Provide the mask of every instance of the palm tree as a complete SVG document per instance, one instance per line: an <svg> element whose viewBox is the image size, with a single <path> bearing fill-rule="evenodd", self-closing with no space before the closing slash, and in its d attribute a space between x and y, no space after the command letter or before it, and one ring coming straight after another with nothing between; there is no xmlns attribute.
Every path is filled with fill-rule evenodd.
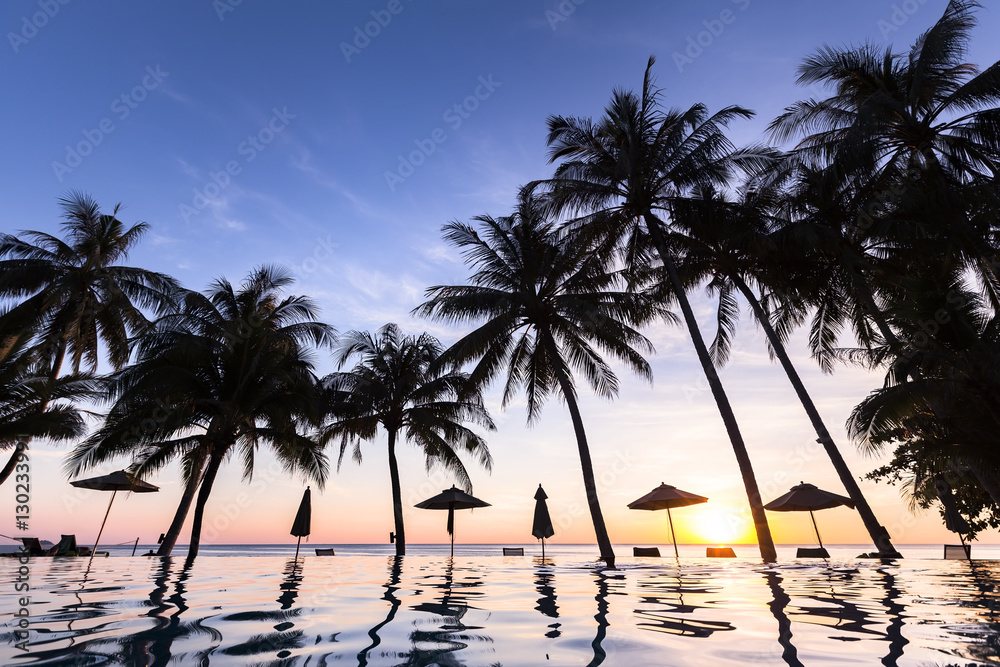
<svg viewBox="0 0 1000 667"><path fill-rule="evenodd" d="M791 292L783 289L787 282L784 249L775 242L773 211L783 201L769 192L743 191L739 203L730 203L716 193L705 191L700 199L689 199L675 202L673 210L673 238L683 242L687 252L682 270L695 275L694 283L709 279L708 288L718 299L718 332L710 350L719 366L726 362L739 315L736 293L744 297L767 339L770 353L780 362L815 430L819 443L823 446L880 553L896 553L886 530L880 525L846 463L789 357L784 345L790 332L789 328L776 329L752 284L766 297L794 298ZM781 267L778 275L774 275L776 267ZM767 293L776 284L777 290Z"/></svg>
<svg viewBox="0 0 1000 667"><path fill-rule="evenodd" d="M397 557L405 555L406 544L399 470L396 455L396 443L400 434L424 453L427 470L439 465L453 473L468 492L472 490L471 479L458 451L473 455L485 469L492 470L492 459L485 440L465 424L470 422L490 430L496 430L477 390L469 390L467 374L446 367L440 363L442 348L438 340L428 334L404 336L398 325L389 322L374 334L356 331L346 334L336 356L340 369L355 356L360 360L351 370L328 375L322 381L328 392L327 404L330 419L322 428L322 442L340 441L339 466L349 445L353 445L352 456L359 464L362 460L361 442L374 439L380 426L386 431Z"/></svg>
<svg viewBox="0 0 1000 667"><path fill-rule="evenodd" d="M188 558L197 556L206 505L221 464L234 455L240 458L245 480L252 477L257 452L266 445L288 472L299 472L323 487L329 466L321 445L304 433L306 427L319 425L321 404L310 347L332 344L336 334L330 326L314 321L316 308L308 297L280 295L293 279L282 269L265 265L253 271L237 290L226 279L217 279L206 293L186 292L179 313L163 316L136 340L135 363L110 377L106 390L107 400L113 403L102 427L73 450L65 466L74 474L119 456L132 455L136 473L145 476L178 459L182 461L187 490L174 522L178 531L197 488L197 494Z"/></svg>
<svg viewBox="0 0 1000 667"><path fill-rule="evenodd" d="M624 273L606 271L605 264L593 246L579 240L561 241L545 218L542 204L524 191L513 215L496 219L486 215L477 217L483 236L472 226L453 221L444 227L445 240L462 250L467 262L475 271L468 286L436 286L426 290L429 300L414 310L419 314L451 323L483 322L451 347L447 357L459 364L473 360L477 362L470 376L474 386L482 386L504 375L503 403L504 407L522 387L527 397L528 424L538 418L544 399L555 392L565 400L574 427L587 499L602 559L608 567L614 567L615 557L600 507L590 451L578 403L573 371L580 373L599 395L609 399L617 395L618 379L609 365L602 359L599 350L612 355L642 377L651 379L651 369L641 353L653 352L650 342L631 326L670 315L645 294L626 290Z"/></svg>
<svg viewBox="0 0 1000 667"><path fill-rule="evenodd" d="M966 276L957 262L943 278L936 270L929 275L915 276L909 286L908 314L899 318L906 343L888 367L884 384L866 397L853 411L847 424L851 437L865 450L879 452L889 443L899 443L906 456L901 459L918 479L953 470L966 471L992 499L1000 507L1000 458L997 454L1000 437L1000 317L983 304L981 294L966 283ZM928 335L927 322L940 322L939 330Z"/></svg>
<svg viewBox="0 0 1000 667"><path fill-rule="evenodd" d="M628 261L634 249L651 244L668 278L667 284L680 305L683 317L732 444L744 483L763 559L771 563L777 558L751 462L731 406L699 328L677 265L683 250L672 237L669 224L672 202L699 185L725 186L737 167L759 169L772 162L774 152L756 148L736 150L723 131L734 119L751 117L752 112L734 105L711 115L698 103L685 111L661 109L658 92L652 84L653 57L649 58L640 95L624 90L614 90L611 102L599 122L573 117L549 117L550 162L560 161L552 180L545 182L556 210L585 214L572 225L617 242Z"/></svg>
<svg viewBox="0 0 1000 667"><path fill-rule="evenodd" d="M14 448L19 441L34 438L43 438L53 440L65 440L82 436L86 431L86 425L78 409L72 405L74 401L90 398L95 395L94 381L86 375L72 375L59 378L54 382L50 382L44 370L39 367L31 346L37 320L20 318L7 312L0 315L0 449ZM18 458L15 454L11 459L14 463L10 469L15 469Z"/></svg>
<svg viewBox="0 0 1000 667"><path fill-rule="evenodd" d="M982 196L981 183L993 181L1000 170L997 130L1000 112L995 106L1000 88L1000 62L983 71L964 61L979 2L972 0L950 0L941 18L915 41L908 54L899 54L872 44L842 49L825 47L803 62L799 69L800 84L831 84L835 93L826 99L799 101L769 125L773 139L783 141L797 135L804 135L796 150L806 160L835 170L843 180L861 180L871 196L888 209L903 209L905 216L898 213L893 237L911 243L919 236L925 237L921 250L938 256L959 252L995 298L1000 285L989 241L991 229L970 216L970 197ZM987 195L995 209L996 192Z"/></svg>
<svg viewBox="0 0 1000 667"><path fill-rule="evenodd" d="M41 318L36 330L35 353L44 362L46 375L53 381L59 375L65 355L69 355L73 372L78 374L84 363L92 371L96 370L99 358L99 343L104 345L110 364L118 370L128 362L128 338L149 324L141 310L148 309L157 314L166 313L173 305L172 295L178 288L177 281L163 274L120 264L148 229L147 222L126 227L118 218L119 206L110 214L103 214L93 199L81 193L72 193L60 201L65 219L62 225L65 240L37 230L22 232L20 237L0 233L0 299L19 300L10 313L15 317L29 316ZM13 467L13 458L0 474L0 485L8 477Z"/></svg>

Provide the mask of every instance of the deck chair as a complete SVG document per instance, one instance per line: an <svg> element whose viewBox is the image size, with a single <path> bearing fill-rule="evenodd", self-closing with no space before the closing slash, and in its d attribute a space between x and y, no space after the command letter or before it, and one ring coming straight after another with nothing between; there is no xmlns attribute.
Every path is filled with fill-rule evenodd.
<svg viewBox="0 0 1000 667"><path fill-rule="evenodd" d="M27 556L45 556L46 554L45 550L41 546L39 538L35 537L23 537L21 538L22 543L27 550Z"/></svg>
<svg viewBox="0 0 1000 667"><path fill-rule="evenodd" d="M76 556L80 555L76 543L75 534L71 535L61 535L60 541L46 552L47 555L60 557L63 556Z"/></svg>
<svg viewBox="0 0 1000 667"><path fill-rule="evenodd" d="M796 558L819 558L828 559L831 557L825 548L820 547L818 548L798 548L796 554Z"/></svg>
<svg viewBox="0 0 1000 667"><path fill-rule="evenodd" d="M971 559L971 545L944 545L944 559L959 559L966 560Z"/></svg>
<svg viewBox="0 0 1000 667"><path fill-rule="evenodd" d="M633 557L661 557L658 547L633 547Z"/></svg>
<svg viewBox="0 0 1000 667"><path fill-rule="evenodd" d="M335 554L334 548L316 548L315 551L317 556L334 556Z"/></svg>
<svg viewBox="0 0 1000 667"><path fill-rule="evenodd" d="M523 556L524 552L523 548L513 548L503 547L502 551L504 556Z"/></svg>
<svg viewBox="0 0 1000 667"><path fill-rule="evenodd" d="M734 550L730 547L706 547L706 557L713 558L735 558L736 556Z"/></svg>

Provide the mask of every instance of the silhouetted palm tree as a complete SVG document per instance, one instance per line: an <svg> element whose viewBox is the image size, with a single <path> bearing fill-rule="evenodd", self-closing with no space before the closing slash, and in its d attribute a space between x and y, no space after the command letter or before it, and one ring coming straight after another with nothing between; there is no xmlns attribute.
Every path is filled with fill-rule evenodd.
<svg viewBox="0 0 1000 667"><path fill-rule="evenodd" d="M1000 148L998 142L1000 63L994 63L984 71L964 61L979 2L972 0L950 0L941 18L915 41L908 53L900 54L873 44L839 49L825 46L799 66L799 83L832 85L834 94L823 100L798 101L770 124L771 136L779 142L798 135L803 137L796 150L802 158L824 168L829 166L844 180L864 182L869 197L894 218L891 237L911 249L915 243L925 255L961 253L970 268L987 286L996 303L999 285L989 225L969 213L977 205L969 200L985 196L994 210L997 202L995 187L989 185L1000 171Z"/></svg>
<svg viewBox="0 0 1000 667"><path fill-rule="evenodd" d="M462 487L471 492L471 480L458 452L472 454L485 469L492 470L492 460L485 440L465 424L470 423L495 431L495 426L483 404L481 393L468 387L466 374L443 366L440 362L442 347L437 339L425 333L418 336L404 336L397 324L389 323L373 334L353 331L345 335L337 354L338 368L357 356L359 361L351 370L328 375L322 381L326 388L329 418L322 428L321 442L340 441L339 466L349 445L353 445L352 456L359 464L362 459L361 442L374 439L380 425L387 434L389 467L394 519L396 555L405 555L406 544L399 470L396 455L396 443L400 434L423 452L428 470L438 464L455 475Z"/></svg>
<svg viewBox="0 0 1000 667"><path fill-rule="evenodd" d="M140 309L148 309L157 314L165 313L173 306L172 295L178 288L177 281L163 274L120 264L148 229L148 223L138 223L127 228L117 217L119 206L110 214L103 214L93 199L81 193L72 193L59 201L64 212L63 239L38 231L23 231L20 237L0 233L0 298L19 301L12 309L12 315L38 317L34 354L44 363L46 375L53 380L58 376L65 356L69 354L73 372L78 374L85 361L91 371L96 370L99 358L99 343L103 343L109 362L117 370L128 362L128 338L149 324ZM13 462L9 462L0 475L0 485L9 475Z"/></svg>
<svg viewBox="0 0 1000 667"><path fill-rule="evenodd" d="M65 465L74 474L121 455L133 456L136 473L145 476L180 458L189 490L179 507L180 525L194 494L193 478L199 480L188 558L198 554L205 509L220 466L233 455L239 458L246 480L252 476L259 448L267 446L286 470L300 472L323 488L329 465L320 444L303 433L305 427L318 425L321 414L321 402L310 347L333 344L335 333L330 326L314 321L315 307L310 299L299 296L281 297L281 292L293 281L289 274L278 268L265 266L253 271L237 290L225 279L216 280L205 295L191 291L184 295L179 313L163 316L135 342L135 363L110 377L106 392L113 404L102 427L73 451Z"/></svg>
<svg viewBox="0 0 1000 667"><path fill-rule="evenodd" d="M0 315L0 449L8 449L16 446L19 441L38 437L53 440L65 440L82 436L86 431L86 424L73 402L95 396L95 381L87 375L67 375L50 382L45 368L39 365L31 347L37 322L35 318L19 318L8 312ZM16 468L17 455L10 458L15 464L12 469Z"/></svg>
<svg viewBox="0 0 1000 667"><path fill-rule="evenodd" d="M583 377L601 397L612 398L617 394L619 380L599 352L608 353L644 378L651 379L651 369L641 354L652 352L652 344L632 326L670 315L647 295L626 290L624 274L606 271L603 259L587 243L560 241L536 200L523 192L516 211L509 217L476 216L483 235L472 226L454 221L444 227L445 240L462 250L467 263L475 270L467 286L436 286L427 290L428 301L417 308L416 313L451 323L481 323L451 347L447 356L458 363L477 361L470 376L475 386L482 386L501 376L504 380L503 403L504 407L522 387L526 395L529 424L537 418L545 398L555 392L565 400L574 426L588 502L602 559L613 568L615 557L599 503L589 446L578 404L574 371Z"/></svg>
<svg viewBox="0 0 1000 667"><path fill-rule="evenodd" d="M787 283L782 251L774 236L773 211L781 201L768 192L742 192L738 203L727 202L717 193L704 191L701 199L692 198L674 202L672 223L673 238L686 248L683 270L708 281L708 287L718 300L718 332L710 350L719 366L726 362L739 316L738 293L747 301L758 324L765 333L771 355L778 359L810 420L820 443L827 453L879 552L888 553L896 552L885 528L879 524L790 359L784 345L790 332L787 328L776 330L755 288L766 298L786 301L795 296L782 289ZM768 292L776 284L777 290Z"/></svg>
<svg viewBox="0 0 1000 667"><path fill-rule="evenodd" d="M636 248L651 244L667 276L667 284L676 299L734 449L744 483L763 560L773 562L776 554L751 462L732 409L698 325L677 266L684 250L671 238L670 211L673 201L700 185L725 186L738 167L759 169L773 162L775 152L762 149L735 149L723 131L732 120L751 117L751 111L733 105L711 115L699 103L686 110L662 110L652 79L653 58L649 59L640 94L617 89L599 122L572 117L549 117L550 161L561 161L547 185L555 210L584 214L572 226L589 229L591 234L616 240L630 262Z"/></svg>

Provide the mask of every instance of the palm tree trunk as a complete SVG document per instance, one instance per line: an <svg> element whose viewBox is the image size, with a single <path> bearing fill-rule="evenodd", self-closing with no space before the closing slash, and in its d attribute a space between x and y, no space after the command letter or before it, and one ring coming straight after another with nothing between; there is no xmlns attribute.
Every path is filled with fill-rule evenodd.
<svg viewBox="0 0 1000 667"><path fill-rule="evenodd" d="M2 485L10 476L14 471L18 462L19 462L20 452L15 446L11 456L0 473L0 485Z"/></svg>
<svg viewBox="0 0 1000 667"><path fill-rule="evenodd" d="M646 214L645 221L650 234L668 274L676 297L681 307L685 322L733 447L747 494L762 559L766 562L776 562L777 556L763 504L750 459L733 411L720 379L713 364L679 275L668 249L658 219L650 214Z"/></svg>
<svg viewBox="0 0 1000 667"><path fill-rule="evenodd" d="M775 354L778 358L812 424L820 442L824 448L857 510L878 551L884 553L896 553L895 549L891 543L889 534L875 516L832 438L811 398L793 366L781 341L774 330L760 303L748 285L738 276L732 276L734 283L750 304L754 314L764 331Z"/></svg>
<svg viewBox="0 0 1000 667"><path fill-rule="evenodd" d="M593 522L601 558L608 568L615 568L615 556L605 523L597 494L596 481L584 426L575 395L575 390L563 365L553 337L547 331L544 335L546 343L553 358L553 364L561 390L571 416L576 436L587 500Z"/></svg>
<svg viewBox="0 0 1000 667"><path fill-rule="evenodd" d="M405 556L405 535L399 471L395 451L397 433L395 429L388 431L388 453L394 520L396 556Z"/></svg>
<svg viewBox="0 0 1000 667"><path fill-rule="evenodd" d="M193 520L191 538L187 557L188 563L197 556L200 545L200 537L203 521L205 507L213 486L216 476L221 464L221 460L211 455L208 461L207 467L201 482Z"/></svg>
<svg viewBox="0 0 1000 667"><path fill-rule="evenodd" d="M179 505L172 521L157 551L157 556L169 556L180 534L201 479L204 468L204 458L202 457L187 483Z"/></svg>

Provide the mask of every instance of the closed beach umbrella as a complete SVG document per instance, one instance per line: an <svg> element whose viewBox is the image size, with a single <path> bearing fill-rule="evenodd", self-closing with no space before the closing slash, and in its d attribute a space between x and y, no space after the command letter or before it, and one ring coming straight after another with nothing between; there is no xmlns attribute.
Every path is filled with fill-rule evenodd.
<svg viewBox="0 0 1000 667"><path fill-rule="evenodd" d="M765 505L765 509L773 511L809 511L819 545L821 549L823 546L813 512L819 510L843 506L854 509L854 502L848 497L839 495L820 489L814 485L802 482L785 494Z"/></svg>
<svg viewBox="0 0 1000 667"><path fill-rule="evenodd" d="M113 492L110 501L91 554L91 561L96 553L100 538L116 494L118 490L140 493L158 492L158 487L143 481L122 469L102 476L80 480L72 481L71 485L81 488L105 491L109 490Z"/></svg>
<svg viewBox="0 0 1000 667"><path fill-rule="evenodd" d="M453 485L450 489L445 490L439 494L416 504L415 507L423 509L440 510L448 510L447 530L451 538L451 555L454 555L454 510L459 509L470 509L490 506L490 504L466 493Z"/></svg>
<svg viewBox="0 0 1000 667"><path fill-rule="evenodd" d="M673 486L662 483L657 488L633 502L628 504L629 509L653 511L667 509L669 528L675 552L675 557L679 558L676 540L670 509L708 502L708 498L680 490Z"/></svg>
<svg viewBox="0 0 1000 667"><path fill-rule="evenodd" d="M534 496L536 502L534 510L532 529L532 535L541 540L542 548L542 556L544 559L544 549L545 539L554 536L554 529L546 503L547 495L540 484Z"/></svg>
<svg viewBox="0 0 1000 667"><path fill-rule="evenodd" d="M309 536L311 529L311 492L309 486L304 493L297 512L291 529L290 534L298 537L295 559L297 558L302 537Z"/></svg>

